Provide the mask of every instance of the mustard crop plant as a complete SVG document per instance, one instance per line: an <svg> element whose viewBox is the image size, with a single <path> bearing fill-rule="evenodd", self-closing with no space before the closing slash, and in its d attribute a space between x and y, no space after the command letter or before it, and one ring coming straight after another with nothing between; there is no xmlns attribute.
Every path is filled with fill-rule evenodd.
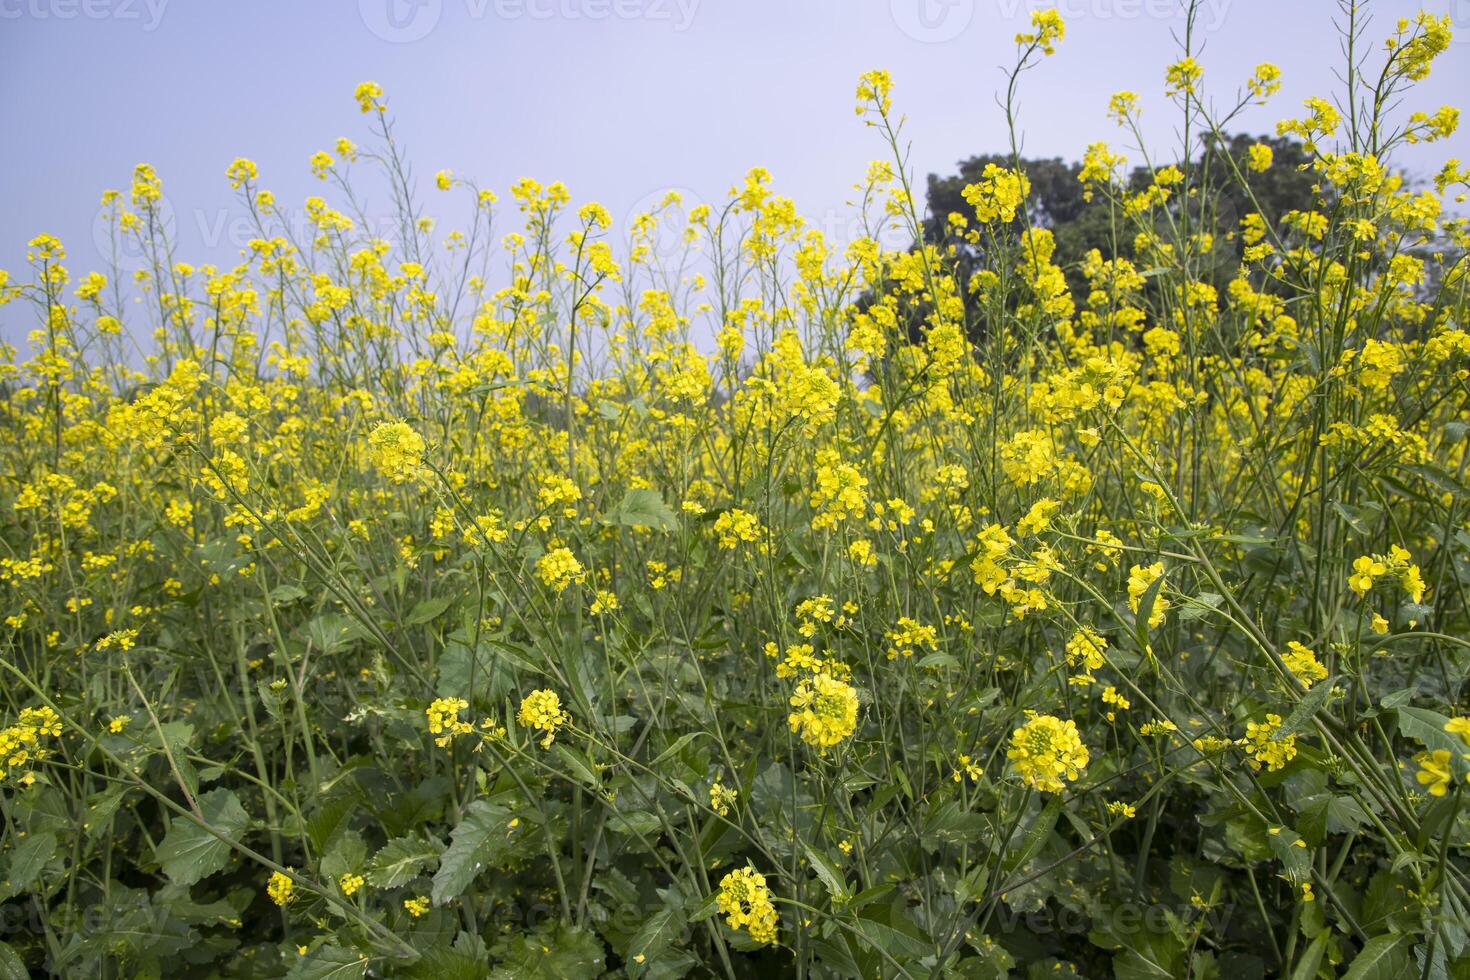
<svg viewBox="0 0 1470 980"><path fill-rule="evenodd" d="M498 193L444 169L420 189L394 132L391 94L367 81L354 94L364 132L303 162L325 182L293 229L263 167L241 157L224 173L254 231L236 266L196 265L177 255L161 210L165 176L145 164L104 200L111 236L144 264L76 273L57 237L30 237L26 269L0 274L0 317L28 338L0 354L0 976L379 977L1453 977L1470 975L1470 452L1466 171L1452 159L1421 185L1394 166L1396 150L1452 134L1458 112L1420 102L1417 86L1451 50L1449 18L1424 14L1379 29L1356 0L1343 0L1343 89L1284 108L1277 136L1214 153L1247 106L1274 103L1290 65L1223 79L1188 28L1155 82L1177 114L1174 152L1087 146L1077 179L1113 244L1067 260L1019 154L1021 85L1068 51L1062 16L1042 10L1019 36L1002 98L1009 152L977 170L954 213L931 213L916 195L903 132L901 80L875 69L857 81L856 109L878 156L857 187L852 241L832 242L756 167L721 201L684 210L676 194L617 233L607 209L529 177ZM1295 153L1313 206L1273 210L1257 191ZM370 227L354 189L384 181L398 210L392 242ZM1126 146L1145 146L1135 92L1101 101ZM421 193L461 202L463 220L447 231L422 215Z"/></svg>

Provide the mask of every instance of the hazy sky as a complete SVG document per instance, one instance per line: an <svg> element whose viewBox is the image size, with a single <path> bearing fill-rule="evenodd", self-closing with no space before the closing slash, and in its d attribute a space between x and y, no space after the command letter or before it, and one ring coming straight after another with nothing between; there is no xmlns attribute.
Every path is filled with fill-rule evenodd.
<svg viewBox="0 0 1470 980"><path fill-rule="evenodd" d="M599 200L619 218L675 186L697 199L716 200L753 164L771 169L777 190L840 238L842 202L883 146L852 112L855 78L869 66L891 69L919 179L968 155L1004 148L1003 117L994 97L1032 8L1059 6L1068 32L1056 55L1024 78L1021 112L1026 154L1077 157L1090 140L1127 141L1103 114L1109 93L1124 88L1140 92L1155 144L1177 139L1161 80L1183 24L1177 0L577 0L258 0L231 4L201 0L0 0L0 267L22 277L25 240L43 230L63 237L76 274L96 266L98 196L107 187L126 188L135 162L155 164L176 217L181 258L230 264L243 236L229 229L241 214L223 171L236 156L251 156L282 204L295 205L322 187L309 173L307 159L342 135L367 143L368 130L351 97L356 82L373 78L383 86L427 196L434 171L444 166L501 192L522 175L566 182L576 201ZM1285 71L1285 86L1268 107L1248 115L1248 129L1264 133L1309 95L1330 93L1341 59L1331 0L1204 0L1199 20L1207 93L1229 99L1259 61L1274 61ZM1422 7L1456 16L1460 37L1404 109L1433 110L1470 92L1470 0L1377 0L1371 36L1381 40L1396 19ZM1470 159L1470 127L1448 140L1400 161L1425 174L1450 155ZM13 306L0 315L0 334L17 338Z"/></svg>

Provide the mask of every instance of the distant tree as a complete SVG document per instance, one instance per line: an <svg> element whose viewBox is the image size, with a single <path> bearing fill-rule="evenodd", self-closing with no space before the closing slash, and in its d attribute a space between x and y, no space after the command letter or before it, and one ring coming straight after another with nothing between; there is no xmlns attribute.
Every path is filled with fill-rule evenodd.
<svg viewBox="0 0 1470 980"><path fill-rule="evenodd" d="M1227 238L1244 215L1259 210L1269 222L1291 210L1307 210L1315 207L1313 172L1302 167L1311 161L1299 142L1288 138L1233 136L1222 142L1206 144L1191 165L1193 185L1199 192L1175 207L1190 207L1192 226L1214 234L1218 260L1213 270L1206 270L1214 286L1223 287L1238 267L1239 247L1227 249ZM1033 225L1050 229L1056 242L1054 261L1064 269L1075 294L1085 288L1079 266L1088 252L1096 247L1106 256L1133 257L1133 228L1115 223L1107 202L1099 195L1087 201L1079 177L1082 164L1053 158L1020 160L1031 186L1027 215ZM943 177L933 174L928 177L926 241L931 244L953 244L947 219L950 213L972 213L962 194L965 187L980 180L986 165L1012 167L1011 157L991 154L972 157L958 163L958 173ZM1248 148L1257 142L1271 146L1275 163L1265 173L1249 173L1249 191L1234 176L1235 172L1246 173L1245 159ZM1138 166L1126 178L1130 190L1141 190L1152 180L1149 170ZM960 278L967 280L978 255L960 248Z"/></svg>

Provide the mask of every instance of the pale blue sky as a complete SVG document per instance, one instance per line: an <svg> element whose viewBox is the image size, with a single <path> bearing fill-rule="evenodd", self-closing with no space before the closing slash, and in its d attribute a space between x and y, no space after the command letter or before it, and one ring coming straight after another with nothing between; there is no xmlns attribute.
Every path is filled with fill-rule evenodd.
<svg viewBox="0 0 1470 980"><path fill-rule="evenodd" d="M892 70L919 179L968 155L1004 147L1003 118L994 96L1031 8L1056 5L1067 19L1067 34L1056 55L1025 77L1021 115L1027 154L1077 157L1090 140L1125 141L1103 112L1112 90L1138 90L1156 143L1175 139L1173 119L1161 93L1164 66L1176 56L1171 33L1184 25L1176 0L613 0L261 0L231 4L193 0L0 0L0 267L23 276L24 241L41 230L62 236L77 274L98 264L93 226L104 188L126 188L135 162L155 164L176 217L181 258L230 264L242 237L228 228L240 213L223 171L235 156L250 156L282 203L296 206L322 186L308 174L308 157L344 135L366 143L367 129L350 96L357 81L373 78L384 87L427 196L434 171L445 166L502 192L521 175L566 182L576 201L600 200L619 218L671 186L714 201L753 164L770 168L777 189L840 239L842 202L882 147L852 112L855 76L872 65ZM1330 0L1205 0L1199 20L1207 91L1228 98L1259 61L1276 61L1285 71L1285 86L1270 106L1251 112L1246 129L1264 133L1309 95L1329 93L1341 59ZM1421 6L1456 16L1461 35L1405 109L1435 109L1470 92L1470 0L1377 0L1373 37ZM1451 155L1470 159L1470 129L1401 161L1423 174ZM0 313L0 335L19 337L12 307Z"/></svg>

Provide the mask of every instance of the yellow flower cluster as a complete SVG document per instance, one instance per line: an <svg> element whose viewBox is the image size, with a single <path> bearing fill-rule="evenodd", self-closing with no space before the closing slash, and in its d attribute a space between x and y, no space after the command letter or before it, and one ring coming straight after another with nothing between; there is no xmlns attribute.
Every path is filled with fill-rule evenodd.
<svg viewBox="0 0 1470 980"><path fill-rule="evenodd" d="M709 791L710 808L721 816L728 816L730 807L734 805L738 797L738 791L731 787L725 787L720 780L716 779L712 784Z"/></svg>
<svg viewBox="0 0 1470 980"><path fill-rule="evenodd" d="M1348 585L1360 598L1373 589L1377 581L1385 577L1394 577L1415 604L1422 601L1426 588L1419 566L1413 563L1411 553L1394 544L1387 555L1374 554L1360 556L1353 561L1352 570L1348 577Z"/></svg>
<svg viewBox="0 0 1470 980"><path fill-rule="evenodd" d="M764 876L749 866L727 873L721 881L717 899L717 909L726 916L726 922L731 929L746 929L754 941L765 944L776 943L778 935L778 917Z"/></svg>
<svg viewBox="0 0 1470 980"><path fill-rule="evenodd" d="M900 617L895 627L885 632L885 637L890 645L887 651L887 657L891 660L901 656L912 656L916 650L927 649L931 651L937 650L938 633L934 626L924 625L909 617Z"/></svg>
<svg viewBox="0 0 1470 980"><path fill-rule="evenodd" d="M985 166L980 181L966 186L962 192L963 199L973 207L980 222L987 223L999 221L1008 224L1016 219L1017 212L1030 193L1030 182L1024 172L1000 167L992 163Z"/></svg>
<svg viewBox="0 0 1470 980"><path fill-rule="evenodd" d="M517 714L517 722L524 727L544 732L541 744L543 748L549 748L555 738L558 728L570 722L570 715L563 709L558 694L550 689L541 689L532 692L523 699Z"/></svg>
<svg viewBox="0 0 1470 980"><path fill-rule="evenodd" d="M1074 721L1028 711L1028 721L1013 731L1007 756L1026 785L1041 792L1060 793L1065 789L1065 781L1075 781L1082 775L1090 760L1090 756Z"/></svg>
<svg viewBox="0 0 1470 980"><path fill-rule="evenodd" d="M369 454L374 467L393 483L405 483L415 479L421 467L425 443L422 437L404 421L384 422L374 428L369 437Z"/></svg>
<svg viewBox="0 0 1470 980"><path fill-rule="evenodd" d="M757 543L761 540L762 529L758 518L753 514L737 508L731 508L720 513L712 526L722 549L734 550L744 543Z"/></svg>
<svg viewBox="0 0 1470 980"><path fill-rule="evenodd" d="M1244 742L1251 766L1258 771L1264 766L1269 771L1280 770L1297 755L1296 734L1280 735L1278 731L1282 723L1281 715L1268 713L1263 722L1247 722Z"/></svg>
<svg viewBox="0 0 1470 980"><path fill-rule="evenodd" d="M293 878L279 871L272 873L267 884L267 896L277 905L283 907L295 899Z"/></svg>
<svg viewBox="0 0 1470 980"><path fill-rule="evenodd" d="M1443 797L1455 781L1454 753L1447 749L1438 749L1419 753L1414 757L1420 768L1416 774L1417 781L1434 797ZM1470 717L1457 717L1448 721L1444 726L1445 731L1458 736L1466 747L1470 749ZM1470 762L1470 752L1457 754L1463 762ZM1465 781L1470 784L1470 772L1465 772Z"/></svg>
<svg viewBox="0 0 1470 980"><path fill-rule="evenodd" d="M557 592L562 592L571 584L584 582L586 575L586 569L567 547L557 547L545 553L536 563L535 570L542 583Z"/></svg>
<svg viewBox="0 0 1470 980"><path fill-rule="evenodd" d="M1141 599L1148 590L1164 573L1164 562L1160 561L1147 566L1133 565L1130 570L1127 587L1129 608L1135 613L1139 612ZM1160 589L1155 595L1148 619L1149 628L1156 628L1164 622L1170 605Z"/></svg>
<svg viewBox="0 0 1470 980"><path fill-rule="evenodd" d="M1325 679L1328 675L1327 669L1317 658L1313 651L1297 641L1289 641L1287 652L1282 654L1282 660L1290 671L1304 687L1309 688L1316 682Z"/></svg>
<svg viewBox="0 0 1470 980"><path fill-rule="evenodd" d="M828 673L817 673L801 681L788 701L794 710L788 716L789 728L807 743L824 751L851 736L856 729L859 704L856 688Z"/></svg>
<svg viewBox="0 0 1470 980"><path fill-rule="evenodd" d="M466 700L458 698L440 698L432 702L426 710L429 733L436 735L435 744L440 747L447 747L456 735L465 734L474 730L470 723L459 720L458 714L469 706Z"/></svg>
<svg viewBox="0 0 1470 980"><path fill-rule="evenodd" d="M36 777L31 767L48 757L49 751L40 741L46 737L58 737L62 732L59 716L48 706L22 709L15 723L0 732L0 781L14 777L21 785L30 785Z"/></svg>

